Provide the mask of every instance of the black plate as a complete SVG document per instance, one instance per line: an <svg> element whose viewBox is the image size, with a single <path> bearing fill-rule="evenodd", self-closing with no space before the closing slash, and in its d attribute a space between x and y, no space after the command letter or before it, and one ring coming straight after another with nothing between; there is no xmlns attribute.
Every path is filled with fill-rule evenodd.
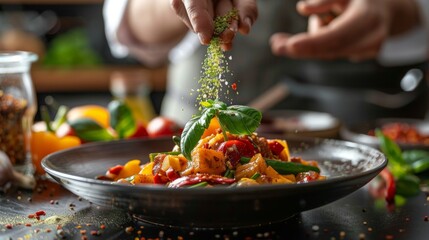
<svg viewBox="0 0 429 240"><path fill-rule="evenodd" d="M429 122L417 119L397 118L384 118L380 119L377 119L371 122L363 123L347 127L343 126L340 131L341 138L350 141L358 143L367 145L375 148L379 148L379 142L377 138L368 134L369 131L378 128L380 128L384 125L390 123L403 123L408 124L416 128L418 132L425 135L429 135ZM424 149L429 150L429 144L415 144L411 143L397 142L401 149Z"/></svg>
<svg viewBox="0 0 429 240"><path fill-rule="evenodd" d="M321 112L298 110L272 110L265 113L264 114L260 127L258 129L258 133L265 134L281 134L287 137L306 137L329 138L338 138L340 127L340 122L338 119L327 113Z"/></svg>
<svg viewBox="0 0 429 240"><path fill-rule="evenodd" d="M117 164L123 164L132 159L141 159L144 163L148 158L148 153L168 150L173 146L170 138L163 139L132 140L90 144L48 155L41 164L48 174L73 193L97 204L105 206L115 206L138 216L145 221L170 226L216 228L229 228L261 225L282 221L300 212L324 205L350 194L364 185L378 174L385 166L387 162L383 154L372 148L354 143L335 140L321 139L288 140L292 155L314 160L319 162L323 174L327 176L328 180L299 184L266 185L238 188L217 187L198 189L172 189L157 185L143 185L135 186L115 184L105 181L94 179L98 175L104 174L108 168Z"/></svg>

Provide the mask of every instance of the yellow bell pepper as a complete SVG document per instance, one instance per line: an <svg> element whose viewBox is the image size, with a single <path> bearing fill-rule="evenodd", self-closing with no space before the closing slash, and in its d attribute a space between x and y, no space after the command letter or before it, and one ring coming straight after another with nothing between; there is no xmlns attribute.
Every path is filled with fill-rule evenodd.
<svg viewBox="0 0 429 240"><path fill-rule="evenodd" d="M71 136L57 137L54 132L44 131L40 131L38 132L32 132L31 141L31 150L32 160L36 173L37 174L41 175L45 173L44 169L41 166L41 162L44 157L51 153L68 148L80 145L81 143L79 138L75 136Z"/></svg>

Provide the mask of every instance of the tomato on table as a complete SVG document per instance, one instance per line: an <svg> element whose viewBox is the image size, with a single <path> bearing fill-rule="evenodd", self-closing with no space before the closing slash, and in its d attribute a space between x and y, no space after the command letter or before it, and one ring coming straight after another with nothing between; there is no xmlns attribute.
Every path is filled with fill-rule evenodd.
<svg viewBox="0 0 429 240"><path fill-rule="evenodd" d="M150 137L171 136L176 134L180 134L182 130L178 124L172 120L168 118L160 116L158 116L151 120L148 124L146 128L147 132Z"/></svg>

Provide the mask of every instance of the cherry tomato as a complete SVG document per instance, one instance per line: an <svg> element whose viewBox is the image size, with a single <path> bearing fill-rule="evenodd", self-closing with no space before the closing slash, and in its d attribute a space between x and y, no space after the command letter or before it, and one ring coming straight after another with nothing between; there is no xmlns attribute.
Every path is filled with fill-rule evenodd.
<svg viewBox="0 0 429 240"><path fill-rule="evenodd" d="M145 137L149 135L146 128L143 124L139 122L140 123L137 123L136 129L134 133L128 137L129 139L140 138Z"/></svg>
<svg viewBox="0 0 429 240"><path fill-rule="evenodd" d="M245 157L252 157L255 153L255 149L254 147L249 141L245 140L229 140L225 142L224 142L219 146L217 150L223 152L227 160L229 160L232 165L235 166L239 161L242 156Z"/></svg>
<svg viewBox="0 0 429 240"><path fill-rule="evenodd" d="M147 128L148 135L151 137L167 136L171 136L176 134L180 134L180 133L182 129L172 120L165 117L160 116L153 119L148 123Z"/></svg>

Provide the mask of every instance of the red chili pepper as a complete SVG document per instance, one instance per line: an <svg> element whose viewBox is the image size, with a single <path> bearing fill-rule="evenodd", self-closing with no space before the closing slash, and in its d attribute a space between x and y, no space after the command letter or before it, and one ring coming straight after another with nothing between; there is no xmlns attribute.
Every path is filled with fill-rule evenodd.
<svg viewBox="0 0 429 240"><path fill-rule="evenodd" d="M273 154L277 155L278 157L282 151L283 151L285 147L277 141L272 141L268 143L269 147Z"/></svg>
<svg viewBox="0 0 429 240"><path fill-rule="evenodd" d="M385 168L380 172L380 176L382 177L386 184L385 198L388 203L392 203L394 200L394 199L396 192L396 186L394 177L392 173L386 168Z"/></svg>
<svg viewBox="0 0 429 240"><path fill-rule="evenodd" d="M111 174L118 175L120 172L124 167L120 165L115 165L117 166L112 167L108 170Z"/></svg>
<svg viewBox="0 0 429 240"><path fill-rule="evenodd" d="M173 188L177 188L182 187L188 185L193 185L202 182L206 182L210 184L231 184L235 182L235 179L227 178L222 176L216 175L207 174L201 173L203 174L197 174L181 177L175 180L169 184L169 187Z"/></svg>
<svg viewBox="0 0 429 240"><path fill-rule="evenodd" d="M45 216L46 215L45 211L41 210L40 210L35 213L37 217L38 216L43 216L41 215Z"/></svg>
<svg viewBox="0 0 429 240"><path fill-rule="evenodd" d="M235 92L237 89L237 84L235 83L234 82L231 86L231 87Z"/></svg>

